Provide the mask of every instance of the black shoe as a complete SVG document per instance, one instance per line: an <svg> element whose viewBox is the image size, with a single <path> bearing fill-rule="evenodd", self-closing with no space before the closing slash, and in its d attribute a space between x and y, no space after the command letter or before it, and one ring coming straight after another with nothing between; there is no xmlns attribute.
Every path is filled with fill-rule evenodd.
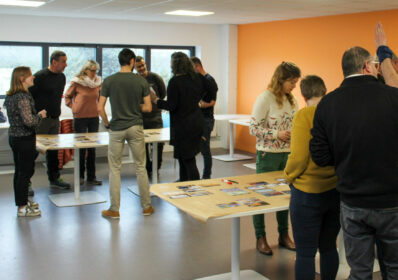
<svg viewBox="0 0 398 280"><path fill-rule="evenodd" d="M102 185L102 181L100 180L94 179L90 179L92 180L87 180L87 185L98 185L96 186Z"/></svg>
<svg viewBox="0 0 398 280"><path fill-rule="evenodd" d="M60 189L70 189L71 187L71 185L70 184L65 182L60 178L59 178L54 181L50 181L51 188L52 187L54 187Z"/></svg>

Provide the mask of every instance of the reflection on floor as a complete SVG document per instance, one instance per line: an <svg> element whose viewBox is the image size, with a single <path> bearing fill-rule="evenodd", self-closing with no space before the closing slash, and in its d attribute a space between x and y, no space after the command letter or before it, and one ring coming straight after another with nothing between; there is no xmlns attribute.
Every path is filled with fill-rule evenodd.
<svg viewBox="0 0 398 280"><path fill-rule="evenodd" d="M121 217L120 221L110 221L101 217L101 210L106 209L110 202L76 207L57 208L49 200L47 195L61 192L49 188L45 168L40 164L36 164L36 172L32 180L35 193L34 200L38 202L42 211L42 218L17 218L12 186L12 175L1 175L0 198L0 210L2 214L0 221L0 263L1 279L13 280L30 279L50 280L83 279L96 279L177 280L194 279L230 271L230 220L209 221L206 225L199 222L156 197L151 199L156 210L155 214L149 217L142 216L138 197L128 191L127 187L136 183L134 165L130 164L122 166ZM275 251L272 257L262 255L256 252L254 234L251 217L241 218L241 268L254 270L273 280L287 280L294 279L294 265L295 253L278 247L277 242L278 235L275 215L271 214L266 216L268 241ZM255 173L241 164L254 161L224 162L213 160L213 178ZM108 166L105 158L99 158L97 165L97 177L104 180L104 185L96 187L83 187L83 190L94 190L102 194L109 200L108 187ZM165 153L159 180L165 182L176 181L179 167L175 168L171 153ZM73 182L73 171L69 169L63 171L62 177L69 182ZM198 156L197 161L200 172L202 168L202 158ZM213 154L225 154L226 150L216 149Z"/></svg>

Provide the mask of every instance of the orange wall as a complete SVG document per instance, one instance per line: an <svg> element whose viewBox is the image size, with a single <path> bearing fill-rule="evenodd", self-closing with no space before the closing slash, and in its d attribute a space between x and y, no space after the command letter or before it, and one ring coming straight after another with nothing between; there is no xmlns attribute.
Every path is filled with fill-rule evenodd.
<svg viewBox="0 0 398 280"><path fill-rule="evenodd" d="M345 50L353 46L361 46L367 49L372 53L376 51L374 40L374 28L377 22L381 21L386 31L388 45L398 53L398 9L378 12L363 13L292 20L240 25L238 27L238 63L237 96L237 113L244 114L251 114L252 108L256 98L267 86L277 65L283 61L292 61L300 67L303 76L309 74L316 74L323 78L329 91L334 90L342 82L343 78L341 67L341 58ZM237 126L236 141L236 148L255 153L255 137L250 135L247 127ZM304 101L301 96L298 83L296 88L293 92L298 99L300 108L304 107Z"/></svg>

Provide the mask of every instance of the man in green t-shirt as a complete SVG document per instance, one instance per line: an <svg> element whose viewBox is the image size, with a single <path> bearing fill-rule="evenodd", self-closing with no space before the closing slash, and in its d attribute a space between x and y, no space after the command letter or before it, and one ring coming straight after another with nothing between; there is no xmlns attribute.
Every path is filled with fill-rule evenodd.
<svg viewBox="0 0 398 280"><path fill-rule="evenodd" d="M106 127L109 131L108 161L109 167L109 179L111 204L109 209L101 212L104 217L118 219L120 218L119 210L120 206L120 190L121 186L120 171L124 144L126 139L133 154L136 167L136 173L143 211L143 215L151 215L154 211L150 201L149 185L148 178L145 166L146 162L142 112L151 112L152 109L149 86L145 79L138 75L132 73L136 57L133 51L129 49L123 49L119 54L118 58L121 66L120 71L106 78L103 83L101 91L101 95L98 106L101 117ZM108 97L110 101L112 118L109 123L105 109L105 105Z"/></svg>

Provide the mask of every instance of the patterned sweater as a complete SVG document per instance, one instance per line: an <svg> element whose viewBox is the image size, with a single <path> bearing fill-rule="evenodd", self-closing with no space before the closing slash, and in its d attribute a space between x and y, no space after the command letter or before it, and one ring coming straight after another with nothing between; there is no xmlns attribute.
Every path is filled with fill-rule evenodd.
<svg viewBox="0 0 398 280"><path fill-rule="evenodd" d="M268 90L266 90L258 96L253 108L249 127L250 133L257 137L256 148L259 151L278 153L283 152L290 152L290 141L286 142L277 138L278 131L291 130L293 117L298 108L296 99L294 106L291 106L286 97L284 99L283 105L281 109L276 101L275 95Z"/></svg>
<svg viewBox="0 0 398 280"><path fill-rule="evenodd" d="M9 130L9 135L15 137L27 136L31 135L35 133L35 127L37 127L41 120L41 116L36 114L36 112L33 97L28 93L21 92L11 95L7 95L4 102L4 106L7 110L7 113L10 125Z"/></svg>

